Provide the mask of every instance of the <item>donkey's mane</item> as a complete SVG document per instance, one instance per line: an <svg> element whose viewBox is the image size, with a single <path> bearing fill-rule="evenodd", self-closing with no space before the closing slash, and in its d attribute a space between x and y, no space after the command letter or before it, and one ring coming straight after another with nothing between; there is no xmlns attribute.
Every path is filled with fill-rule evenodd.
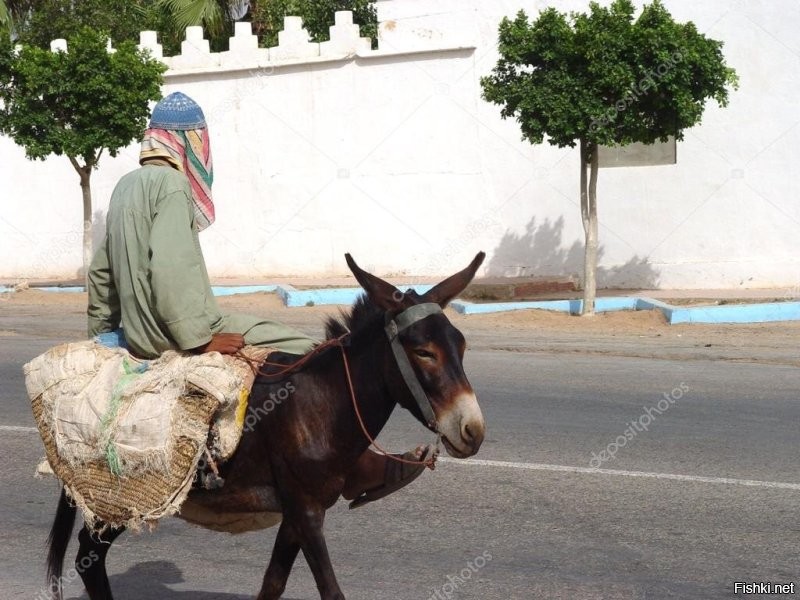
<svg viewBox="0 0 800 600"><path fill-rule="evenodd" d="M382 316L383 311L369 300L366 294L362 294L348 311L340 311L339 317L329 317L326 322L326 339L331 339L342 336L349 331L354 333L369 325Z"/></svg>

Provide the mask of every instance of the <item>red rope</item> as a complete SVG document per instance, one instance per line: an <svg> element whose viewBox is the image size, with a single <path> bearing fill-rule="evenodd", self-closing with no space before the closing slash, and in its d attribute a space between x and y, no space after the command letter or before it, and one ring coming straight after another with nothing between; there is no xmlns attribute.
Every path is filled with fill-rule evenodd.
<svg viewBox="0 0 800 600"><path fill-rule="evenodd" d="M256 375L261 375L268 378L280 377L302 367L311 359L323 350L335 345L341 349L347 382L353 406L362 432L367 439L381 454L389 459L406 464L423 465L433 470L435 466L436 458L435 452L425 460L409 460L388 452L370 435L366 427L358 405L350 371L349 363L344 345L341 341L350 333L346 333L340 337L328 340L320 344L297 361L288 365L266 361L260 364L240 353L234 355L249 363L253 369ZM265 365L269 366L284 367L275 373L266 373L260 369Z"/></svg>
<svg viewBox="0 0 800 600"><path fill-rule="evenodd" d="M346 376L355 412L363 433L370 442L380 453L388 458L402 463L416 465L423 465L433 470L435 466L436 456L435 452L424 461L405 459L388 452L381 446L377 442L369 433L365 425L360 411L358 405L350 372L348 359L344 345L339 344L341 349L344 363Z"/></svg>

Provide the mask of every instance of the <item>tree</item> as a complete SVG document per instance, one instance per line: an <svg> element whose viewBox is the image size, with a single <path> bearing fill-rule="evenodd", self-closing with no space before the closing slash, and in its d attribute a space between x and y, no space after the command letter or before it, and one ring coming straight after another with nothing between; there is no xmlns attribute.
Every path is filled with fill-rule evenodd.
<svg viewBox="0 0 800 600"><path fill-rule="evenodd" d="M113 156L143 134L150 113L149 102L161 98L162 75L166 68L162 63L139 51L132 41L122 42L114 52L107 52L107 36L84 28L69 39L67 52L55 52L34 46L23 46L17 53L7 40L0 43L0 133L7 135L24 148L28 158L42 160L52 154L66 156L79 175L83 201L83 266L86 273L91 257L92 201L90 179L104 150Z"/></svg>
<svg viewBox="0 0 800 600"><path fill-rule="evenodd" d="M499 60L491 75L481 79L484 100L501 105L501 118L514 117L520 125L523 139L538 145L547 135L548 143L562 148L579 146L581 215L585 234L584 297L582 314L593 314L596 286L598 227L596 194L598 174L598 145L611 146L666 141L670 135L681 141L684 130L700 123L707 99L712 98L722 107L728 104L728 87L737 88L736 71L726 66L721 43L699 33L693 23L676 23L659 0L645 6L636 20L632 0L616 0L606 8L592 1L588 13L567 15L549 7L532 24L521 10L513 21L505 17L499 27Z"/></svg>
<svg viewBox="0 0 800 600"><path fill-rule="evenodd" d="M34 0L0 0L0 37L7 39L14 34L15 26L17 21L22 19L29 11Z"/></svg>
<svg viewBox="0 0 800 600"><path fill-rule="evenodd" d="M74 0L0 0L0 35L7 38L11 33L15 40L48 48L52 39L70 37L83 27L105 31L115 43L127 40L138 41L140 31L147 29L168 30L168 13L161 8L159 0Z"/></svg>
<svg viewBox="0 0 800 600"><path fill-rule="evenodd" d="M374 0L319 0L312 2L301 0L254 0L252 11L252 19L255 31L265 46L275 46L278 42L278 34L282 29L284 16L300 16L313 41L317 42L329 40L329 27L334 25L335 11L349 10L353 12L354 22L361 26L361 35L376 41L378 32L377 13Z"/></svg>
<svg viewBox="0 0 800 600"><path fill-rule="evenodd" d="M5 0L0 0L0 33L4 36L9 35L10 30L12 21L10 12Z"/></svg>
<svg viewBox="0 0 800 600"><path fill-rule="evenodd" d="M278 34L282 29L284 16L300 16L314 41L324 41L329 39L329 26L334 25L335 11L350 10L354 13L354 21L361 25L362 35L377 39L377 13L374 0L316 0L312 2L305 0L155 0L155 4L165 11L172 31L181 32L188 26L203 25L208 35L213 50L227 49L227 39L231 34L236 20L250 20L263 46L275 46L278 42Z"/></svg>
<svg viewBox="0 0 800 600"><path fill-rule="evenodd" d="M152 1L104 0L82 0L78 2L71 0L32 0L27 17L18 23L18 32L21 42L49 49L51 40L59 38L69 39L86 27L103 32L116 44L126 40L138 41L140 31L151 24Z"/></svg>
<svg viewBox="0 0 800 600"><path fill-rule="evenodd" d="M181 39L186 27L199 25L203 26L209 38L212 51L219 51L227 49L228 40L233 30L233 22L245 16L248 12L250 3L246 0L155 0L154 3L166 18L166 31L162 30L168 37L174 37L177 33Z"/></svg>

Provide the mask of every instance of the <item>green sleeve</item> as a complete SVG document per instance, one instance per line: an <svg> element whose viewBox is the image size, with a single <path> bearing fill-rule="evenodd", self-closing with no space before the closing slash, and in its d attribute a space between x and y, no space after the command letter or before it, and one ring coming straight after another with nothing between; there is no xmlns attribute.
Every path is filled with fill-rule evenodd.
<svg viewBox="0 0 800 600"><path fill-rule="evenodd" d="M184 190L172 193L161 199L156 208L150 236L150 280L156 314L179 348L187 350L201 346L209 342L212 336L211 325L205 310L206 296L211 293L204 275L204 265L197 235L193 228L193 214L190 200Z"/></svg>
<svg viewBox="0 0 800 600"><path fill-rule="evenodd" d="M101 333L113 331L119 327L121 315L119 296L114 283L108 255L107 239L104 239L94 256L89 269L88 278L88 334L91 339Z"/></svg>

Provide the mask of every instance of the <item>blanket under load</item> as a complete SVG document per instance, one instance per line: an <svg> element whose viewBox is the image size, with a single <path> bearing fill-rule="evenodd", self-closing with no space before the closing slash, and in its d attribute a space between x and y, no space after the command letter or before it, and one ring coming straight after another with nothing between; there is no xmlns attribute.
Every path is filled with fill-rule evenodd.
<svg viewBox="0 0 800 600"><path fill-rule="evenodd" d="M190 490L198 464L209 448L221 462L233 455L241 437L248 396L254 380L253 364L262 364L271 350L247 346L242 352L253 362L214 353L195 355L167 352L154 361L137 360L122 348L109 348L93 341L62 344L40 355L24 366L26 385L35 418L46 452L47 462L83 515L89 529L123 526L135 530L179 511Z"/></svg>

